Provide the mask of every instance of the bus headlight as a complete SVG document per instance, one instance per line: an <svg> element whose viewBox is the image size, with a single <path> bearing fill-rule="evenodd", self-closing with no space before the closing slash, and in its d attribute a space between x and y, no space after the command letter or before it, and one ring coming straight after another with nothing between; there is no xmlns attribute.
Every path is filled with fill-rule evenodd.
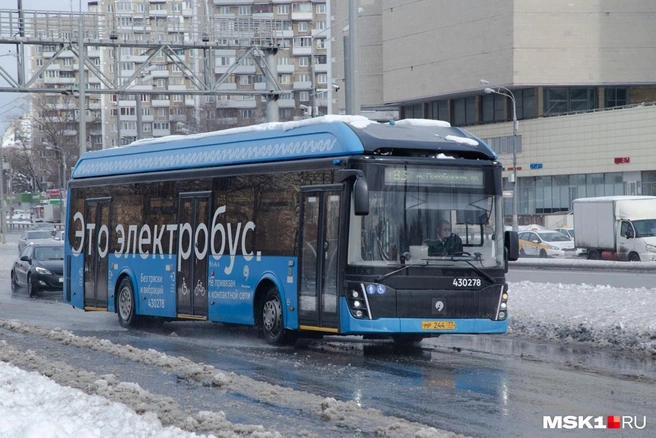
<svg viewBox="0 0 656 438"><path fill-rule="evenodd" d="M350 283L348 286L348 291L346 295L349 310L352 316L359 319L363 319L370 318L370 311L368 301L368 295L372 295L376 293L377 290L376 285L372 284L356 283Z"/></svg>

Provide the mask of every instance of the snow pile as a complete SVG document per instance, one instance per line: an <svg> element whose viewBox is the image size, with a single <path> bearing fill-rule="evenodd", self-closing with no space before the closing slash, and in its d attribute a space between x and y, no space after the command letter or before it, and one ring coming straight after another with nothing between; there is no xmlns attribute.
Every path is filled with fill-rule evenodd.
<svg viewBox="0 0 656 438"><path fill-rule="evenodd" d="M537 339L591 343L641 353L656 355L656 313L653 306L656 299L656 289L634 288L619 288L604 286L521 282L509 284L509 333L516 335Z"/></svg>

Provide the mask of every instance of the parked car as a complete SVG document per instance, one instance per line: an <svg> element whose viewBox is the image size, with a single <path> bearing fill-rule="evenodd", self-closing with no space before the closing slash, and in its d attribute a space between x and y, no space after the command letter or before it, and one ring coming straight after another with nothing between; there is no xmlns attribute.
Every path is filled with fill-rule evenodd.
<svg viewBox="0 0 656 438"><path fill-rule="evenodd" d="M54 232L53 239L57 241L61 241L63 242L65 238L65 231L63 230L59 230Z"/></svg>
<svg viewBox="0 0 656 438"><path fill-rule="evenodd" d="M565 235L572 240L574 240L575 234L574 229L572 228L555 228L554 231L556 231L560 232Z"/></svg>
<svg viewBox="0 0 656 438"><path fill-rule="evenodd" d="M52 236L51 231L43 229L31 229L23 232L18 242L18 253L21 254L25 247L33 243L52 243Z"/></svg>
<svg viewBox="0 0 656 438"><path fill-rule="evenodd" d="M14 263L10 273L13 291L18 286L26 286L29 296L33 296L44 290L63 290L64 244L59 242L56 242L50 239L49 243L34 243L26 246Z"/></svg>
<svg viewBox="0 0 656 438"><path fill-rule="evenodd" d="M576 256L576 250L574 246L574 242L560 232L552 230L541 230L537 231L525 231L519 233L519 247L520 255L524 256L528 255L532 256L547 257L559 257Z"/></svg>

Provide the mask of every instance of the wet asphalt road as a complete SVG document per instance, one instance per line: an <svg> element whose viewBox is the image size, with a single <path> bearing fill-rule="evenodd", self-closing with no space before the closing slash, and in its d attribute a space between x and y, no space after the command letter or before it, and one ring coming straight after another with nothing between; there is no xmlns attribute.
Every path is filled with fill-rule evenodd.
<svg viewBox="0 0 656 438"><path fill-rule="evenodd" d="M422 342L421 348L399 351L387 342L364 342L358 338L327 338L322 341L301 341L293 348L274 348L269 346L250 328L227 327L221 324L184 322L165 323L163 327L130 332L119 327L115 315L100 313L87 314L58 302L58 295L46 295L32 300L24 291L10 292L8 268L16 250L3 245L0 249L0 319L16 319L35 326L65 328L80 336L91 336L144 349L153 349L263 381L380 410L384 414L471 436L491 437L550 436L555 432L543 429L543 416L565 415L598 416L621 415L647 417L647 428L624 436L656 436L656 373L653 359L629 356L610 350L532 342L503 336L447 336ZM323 422L277 406L264 406L239 394L224 393L180 380L153 367L111 357L93 350L71 347L38 337L1 329L0 337L10 344L36 350L40 354L100 373L112 373L125 381L134 381L153 392L174 397L190 409L220 409L235 423L262 424L290 435L301 429L328 436L364 436L356 430L322 430ZM577 431L575 436L603 436L604 431Z"/></svg>

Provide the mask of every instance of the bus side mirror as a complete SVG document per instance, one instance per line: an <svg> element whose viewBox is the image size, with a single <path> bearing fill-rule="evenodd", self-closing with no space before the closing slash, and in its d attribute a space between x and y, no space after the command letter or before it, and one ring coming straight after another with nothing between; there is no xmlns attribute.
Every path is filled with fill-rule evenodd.
<svg viewBox="0 0 656 438"><path fill-rule="evenodd" d="M505 231L504 238L504 246L506 250L507 258L508 261L514 261L518 260L519 256L519 242L518 233L515 231Z"/></svg>
<svg viewBox="0 0 656 438"><path fill-rule="evenodd" d="M361 216L365 216L369 214L369 205L368 186L366 178L363 172L357 169L342 169L338 171L339 178L341 182L354 177L353 190L352 189L354 204L354 209L355 215Z"/></svg>

